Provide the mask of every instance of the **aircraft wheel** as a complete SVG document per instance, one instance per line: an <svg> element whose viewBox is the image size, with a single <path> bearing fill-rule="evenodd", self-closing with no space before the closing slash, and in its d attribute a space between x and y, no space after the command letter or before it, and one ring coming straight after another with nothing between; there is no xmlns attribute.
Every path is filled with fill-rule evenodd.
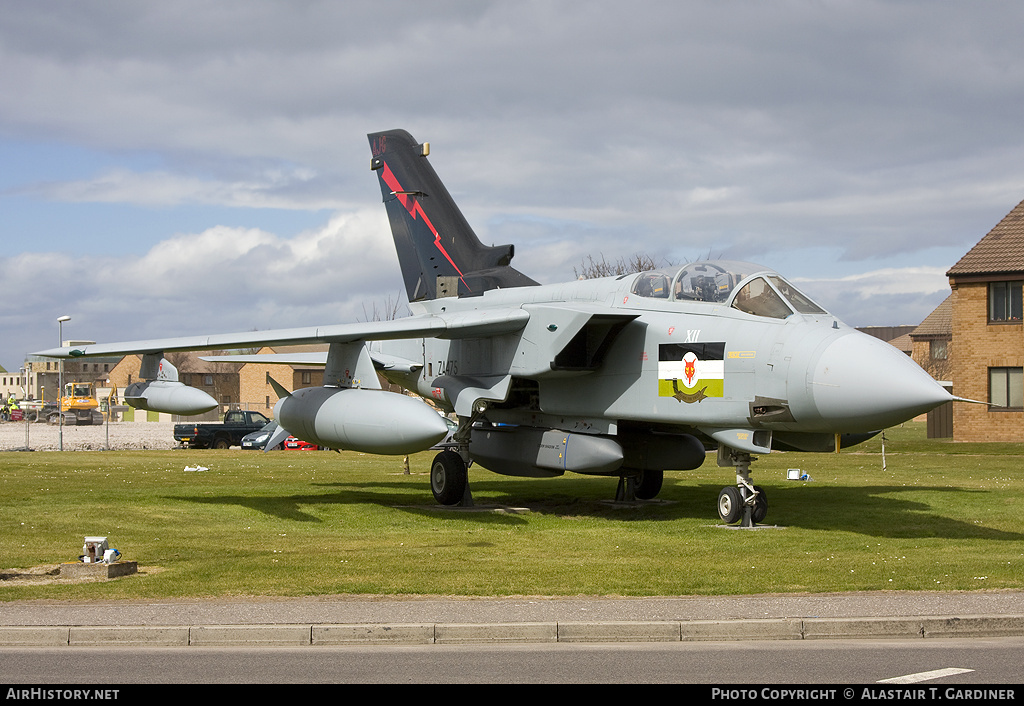
<svg viewBox="0 0 1024 706"><path fill-rule="evenodd" d="M437 502L443 505L457 505L463 498L468 482L468 475L466 465L461 456L457 452L446 450L436 455L431 467L430 479L432 492Z"/></svg>
<svg viewBox="0 0 1024 706"><path fill-rule="evenodd" d="M756 524L763 522L767 514L768 508L768 503L766 495L762 487L754 485L754 489L758 494L755 500L751 517L752 521Z"/></svg>
<svg viewBox="0 0 1024 706"><path fill-rule="evenodd" d="M737 522L742 518L743 508L743 500L739 490L736 486L729 486L722 489L719 494L718 501L718 512L721 520L726 524L733 524Z"/></svg>
<svg viewBox="0 0 1024 706"><path fill-rule="evenodd" d="M635 497L642 499L651 499L657 496L662 488L664 476L663 470L645 470L640 472L635 481Z"/></svg>

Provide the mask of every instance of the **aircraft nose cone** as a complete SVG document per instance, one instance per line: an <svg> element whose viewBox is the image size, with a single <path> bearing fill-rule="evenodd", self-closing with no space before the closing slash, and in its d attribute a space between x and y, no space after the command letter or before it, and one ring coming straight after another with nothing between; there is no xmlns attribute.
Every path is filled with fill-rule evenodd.
<svg viewBox="0 0 1024 706"><path fill-rule="evenodd" d="M905 354L887 343L868 335L857 332L838 339L824 349L811 371L810 384L813 400L823 420L831 424L837 431L860 432L875 431L897 425L952 399L951 395Z"/></svg>

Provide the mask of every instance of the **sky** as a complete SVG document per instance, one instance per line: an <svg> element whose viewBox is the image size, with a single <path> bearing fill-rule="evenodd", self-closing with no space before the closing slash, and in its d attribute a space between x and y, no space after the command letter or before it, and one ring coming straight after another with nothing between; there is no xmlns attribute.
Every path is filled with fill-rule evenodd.
<svg viewBox="0 0 1024 706"><path fill-rule="evenodd" d="M398 127L431 144L431 162L483 242L516 245L515 267L542 284L570 280L588 257L613 261L641 253L675 265L710 257L753 261L777 270L846 323L854 326L918 324L950 293L945 272L1024 197L1024 42L1024 3L929 0L724 0L627 3L598 0L282 1L0 0L0 366L16 371L27 354L59 343L57 317L68 315L63 338L101 342L364 321L405 295L366 135Z"/></svg>

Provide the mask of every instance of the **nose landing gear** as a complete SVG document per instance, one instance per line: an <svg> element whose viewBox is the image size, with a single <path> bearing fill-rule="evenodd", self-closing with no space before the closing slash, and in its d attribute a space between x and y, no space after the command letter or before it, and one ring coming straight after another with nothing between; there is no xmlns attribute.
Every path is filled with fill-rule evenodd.
<svg viewBox="0 0 1024 706"><path fill-rule="evenodd" d="M767 514L768 504L765 492L761 487L752 484L750 478L750 463L757 459L746 452L736 451L725 446L720 446L718 462L719 466L733 466L736 470L737 485L723 488L719 493L717 505L719 516L724 524L734 524L739 521L741 527L753 527L763 522Z"/></svg>

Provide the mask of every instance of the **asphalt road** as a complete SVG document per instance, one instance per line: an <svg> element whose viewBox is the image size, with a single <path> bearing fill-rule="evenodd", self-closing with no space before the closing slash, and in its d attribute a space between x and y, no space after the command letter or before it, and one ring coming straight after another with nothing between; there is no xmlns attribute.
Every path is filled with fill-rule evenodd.
<svg viewBox="0 0 1024 706"><path fill-rule="evenodd" d="M886 686L892 689L937 689L930 700L948 699L948 688L965 685L1020 685L1020 658L1024 638L993 639L805 641L512 645L378 646L306 648L0 648L0 683L97 685L178 684L322 684L326 683L505 684L648 684L667 683L708 685L723 689L758 690L769 684L870 685L911 677L909 684ZM1017 689L1016 698L1024 697L1024 689Z"/></svg>
<svg viewBox="0 0 1024 706"><path fill-rule="evenodd" d="M638 598L406 598L354 596L155 601L19 601L0 603L0 682L7 684L94 684L83 675L103 675L101 684L382 683L673 683L736 685L781 684L866 684L914 674L941 672L926 679L929 684L1020 684L1020 656L1024 643L1024 591L976 593L874 593Z"/></svg>

